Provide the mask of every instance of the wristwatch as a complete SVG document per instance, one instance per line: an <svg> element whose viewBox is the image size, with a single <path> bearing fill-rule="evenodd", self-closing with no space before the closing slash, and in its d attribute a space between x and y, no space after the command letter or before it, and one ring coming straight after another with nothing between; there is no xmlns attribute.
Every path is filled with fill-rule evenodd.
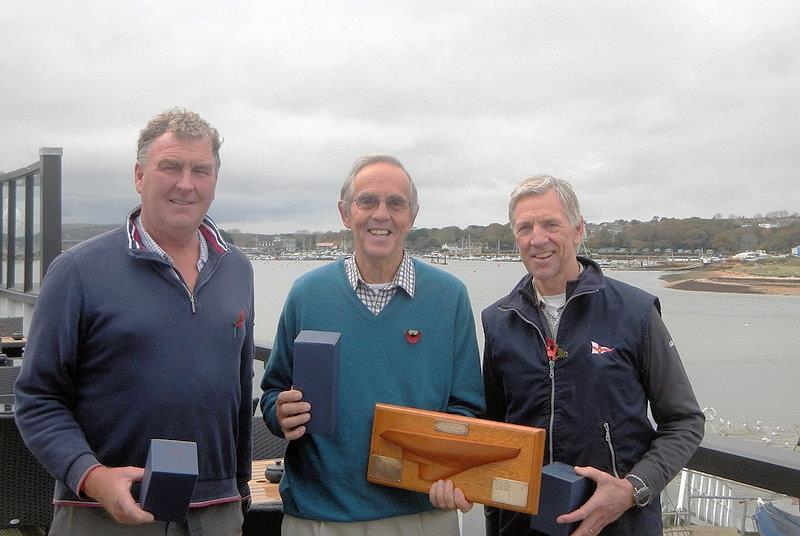
<svg viewBox="0 0 800 536"><path fill-rule="evenodd" d="M634 503L639 507L644 507L648 505L651 499L651 490L647 484L638 476L632 473L625 476L624 478L632 484L633 488L633 495Z"/></svg>

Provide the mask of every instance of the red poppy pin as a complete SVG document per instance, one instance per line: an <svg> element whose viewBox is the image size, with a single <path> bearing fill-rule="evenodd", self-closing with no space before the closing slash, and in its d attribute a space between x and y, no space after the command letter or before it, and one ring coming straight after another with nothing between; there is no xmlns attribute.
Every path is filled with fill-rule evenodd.
<svg viewBox="0 0 800 536"><path fill-rule="evenodd" d="M239 329L243 327L245 319L245 311L243 308L239 313L239 314L233 325L234 325L233 338L235 339L237 335Z"/></svg>
<svg viewBox="0 0 800 536"><path fill-rule="evenodd" d="M552 338L548 337L546 339L546 346L547 356L549 360L554 362L567 357L568 353L564 350L558 347L555 341Z"/></svg>
<svg viewBox="0 0 800 536"><path fill-rule="evenodd" d="M412 344L416 344L421 338L422 334L419 330L410 329L405 332L405 338L408 343Z"/></svg>

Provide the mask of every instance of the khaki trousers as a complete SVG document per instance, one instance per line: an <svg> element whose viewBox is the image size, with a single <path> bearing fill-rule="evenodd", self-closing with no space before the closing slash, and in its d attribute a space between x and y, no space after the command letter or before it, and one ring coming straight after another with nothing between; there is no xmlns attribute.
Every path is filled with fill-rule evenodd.
<svg viewBox="0 0 800 536"><path fill-rule="evenodd" d="M310 520L284 515L281 532L282 536L459 536L460 532L457 511L434 510L420 513L361 522L331 522Z"/></svg>
<svg viewBox="0 0 800 536"><path fill-rule="evenodd" d="M118 523L102 508L63 506L55 506L49 536L191 536L186 522L158 522L142 525L127 525ZM188 515L202 530L203 536L237 536L242 534L243 515L240 500L228 503L190 510Z"/></svg>

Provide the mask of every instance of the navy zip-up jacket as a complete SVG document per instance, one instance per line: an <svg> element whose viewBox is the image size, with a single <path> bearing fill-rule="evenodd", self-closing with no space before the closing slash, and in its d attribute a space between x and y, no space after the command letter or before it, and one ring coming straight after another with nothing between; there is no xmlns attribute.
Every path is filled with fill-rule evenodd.
<svg viewBox="0 0 800 536"><path fill-rule="evenodd" d="M575 466L591 466L621 478L633 472L650 486L654 497L648 507L628 509L618 520L603 529L603 535L661 535L660 503L657 495L694 453L702 437L704 420L673 342L660 318L659 303L655 297L639 289L604 276L598 265L588 259L578 258L585 267L578 280L568 283L566 302L555 339L568 356L552 363L546 353L547 330L535 300L531 274L526 275L510 293L485 309L481 314L486 338L483 363L488 419L544 428L547 434L544 462L558 461ZM490 512L490 523L499 534L537 534L529 529L530 516L502 510ZM649 400L658 429L654 429L647 414Z"/></svg>
<svg viewBox="0 0 800 536"><path fill-rule="evenodd" d="M192 498L192 508L248 497L251 468L251 440L253 333L253 277L251 264L238 249L225 245L209 217L200 228L209 243L209 258L199 275L193 294L176 276L169 264L137 242L134 227L116 229L72 248L55 259L45 276L31 323L22 368L15 387L17 423L25 443L56 480L54 503L64 505L92 505L89 499L76 496L84 478L93 465L144 467L151 437L198 442L199 477Z"/></svg>

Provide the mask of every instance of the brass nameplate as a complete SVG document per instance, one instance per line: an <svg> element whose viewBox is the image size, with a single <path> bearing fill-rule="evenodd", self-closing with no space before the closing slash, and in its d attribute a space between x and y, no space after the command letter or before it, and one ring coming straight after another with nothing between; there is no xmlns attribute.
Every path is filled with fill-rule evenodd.
<svg viewBox="0 0 800 536"><path fill-rule="evenodd" d="M468 423L463 423L436 419L434 429L439 432L457 435L468 435L469 425Z"/></svg>
<svg viewBox="0 0 800 536"><path fill-rule="evenodd" d="M387 481L400 482L401 480L403 464L401 460L389 457L371 454L368 467L368 476Z"/></svg>
<svg viewBox="0 0 800 536"><path fill-rule="evenodd" d="M528 494L528 485L524 482L501 478L493 477L491 500L499 503L503 503L522 508L526 507Z"/></svg>

